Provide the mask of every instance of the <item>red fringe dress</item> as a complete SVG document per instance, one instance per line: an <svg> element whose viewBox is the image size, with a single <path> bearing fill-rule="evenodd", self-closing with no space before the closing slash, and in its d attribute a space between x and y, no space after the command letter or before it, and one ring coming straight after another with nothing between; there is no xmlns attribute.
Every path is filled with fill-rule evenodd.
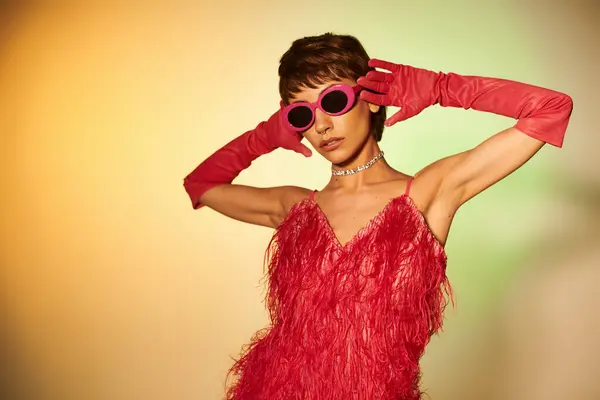
<svg viewBox="0 0 600 400"><path fill-rule="evenodd" d="M314 194L293 206L285 219L275 232L266 253L269 283L266 299L271 321L271 326L257 332L227 374L236 381L226 390L228 400L385 400L421 400L419 361L431 336L442 327L444 309L453 293L446 275L446 253L426 224L424 218L409 196L410 180L405 193L393 199L344 246L338 241L325 215L314 200Z"/></svg>

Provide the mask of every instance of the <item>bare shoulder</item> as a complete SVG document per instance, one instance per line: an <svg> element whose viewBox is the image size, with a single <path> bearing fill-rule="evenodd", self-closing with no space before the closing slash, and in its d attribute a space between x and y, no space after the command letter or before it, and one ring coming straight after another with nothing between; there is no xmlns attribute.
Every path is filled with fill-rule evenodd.
<svg viewBox="0 0 600 400"><path fill-rule="evenodd" d="M284 193L282 202L286 213L297 203L309 197L312 191L312 190L305 188L297 186L287 186Z"/></svg>
<svg viewBox="0 0 600 400"><path fill-rule="evenodd" d="M449 171L461 160L462 155L461 153L438 160L428 165L414 175L414 179L411 187L410 194L416 206L423 215L426 222L431 231L440 243L444 246L446 242L451 224L459 205L455 200L454 195L447 187L446 179L449 175Z"/></svg>
<svg viewBox="0 0 600 400"><path fill-rule="evenodd" d="M287 216L292 207L296 204L300 202L309 197L312 191L309 189L297 186L288 185L280 188L281 192L281 210L274 223L276 227L280 225Z"/></svg>
<svg viewBox="0 0 600 400"><path fill-rule="evenodd" d="M415 174L413 182L411 186L411 192L413 199L419 205L422 212L427 211L433 204L445 203L449 207L453 207L451 197L448 192L446 179L449 175L449 171L459 163L463 153L458 154L443 158L433 162L422 169Z"/></svg>

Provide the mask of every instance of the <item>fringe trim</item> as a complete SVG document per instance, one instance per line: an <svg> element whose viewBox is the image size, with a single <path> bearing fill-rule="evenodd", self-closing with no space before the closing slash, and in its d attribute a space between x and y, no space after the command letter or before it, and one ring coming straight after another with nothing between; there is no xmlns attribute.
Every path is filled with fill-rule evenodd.
<svg viewBox="0 0 600 400"><path fill-rule="evenodd" d="M442 329L444 311L449 301L454 305L454 297L446 272L447 256L444 249L428 227L423 216L407 194L393 199L345 245L339 243L325 215L313 200L306 199L294 205L274 234L265 252L265 266L263 279L270 279L265 299L271 322L270 326L258 331L242 349L241 355L228 372L226 381L234 380L225 391L227 400L251 400L395 399L418 400L422 395L419 386L421 374L419 362L431 337Z"/></svg>

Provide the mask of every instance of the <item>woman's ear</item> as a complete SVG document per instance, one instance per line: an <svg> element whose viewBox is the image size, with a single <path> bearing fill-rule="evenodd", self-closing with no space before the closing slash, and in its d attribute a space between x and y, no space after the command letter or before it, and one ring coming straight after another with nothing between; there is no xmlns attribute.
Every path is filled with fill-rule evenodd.
<svg viewBox="0 0 600 400"><path fill-rule="evenodd" d="M367 102L368 105L371 112L373 113L377 113L379 111L380 107L381 106L371 103Z"/></svg>

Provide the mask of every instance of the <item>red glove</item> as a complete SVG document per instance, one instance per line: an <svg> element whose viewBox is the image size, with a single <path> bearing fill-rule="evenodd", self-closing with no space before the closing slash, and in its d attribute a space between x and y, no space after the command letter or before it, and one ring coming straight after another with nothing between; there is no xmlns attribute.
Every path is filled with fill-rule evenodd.
<svg viewBox="0 0 600 400"><path fill-rule="evenodd" d="M200 197L209 189L219 185L231 183L239 174L243 170L249 167L253 160L280 147L291 150L309 157L313 154L310 149L300 142L303 135L287 130L281 122L283 102L280 102L280 109L267 120L262 122L253 130L248 131L230 142L214 153L193 170L184 180L184 187L190 198L194 209L198 209L204 206L200 201Z"/></svg>
<svg viewBox="0 0 600 400"><path fill-rule="evenodd" d="M508 80L473 76L463 76L452 73L438 73L405 65L397 64L372 58L368 63L370 67L386 69L391 72L371 71L364 77L358 79L358 84L381 94L376 94L365 91L361 91L360 98L377 105L402 107L402 109L386 120L385 125L389 126L418 114L427 107L436 104L446 107L460 107L493 113L517 119L516 128L529 136L561 148L573 106L572 99L566 94L535 86Z"/></svg>

